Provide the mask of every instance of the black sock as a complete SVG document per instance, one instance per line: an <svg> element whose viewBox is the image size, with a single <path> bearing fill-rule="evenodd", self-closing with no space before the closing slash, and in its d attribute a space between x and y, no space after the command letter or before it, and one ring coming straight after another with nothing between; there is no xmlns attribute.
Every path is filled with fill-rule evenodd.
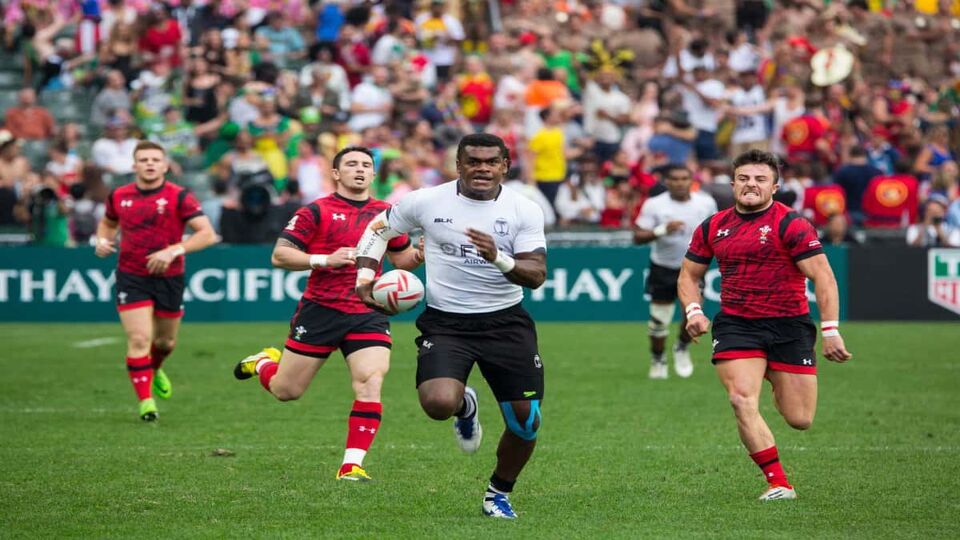
<svg viewBox="0 0 960 540"><path fill-rule="evenodd" d="M488 487L488 490L496 493L507 494L511 493L514 487L515 481L508 481L501 479L496 473L492 473Z"/></svg>

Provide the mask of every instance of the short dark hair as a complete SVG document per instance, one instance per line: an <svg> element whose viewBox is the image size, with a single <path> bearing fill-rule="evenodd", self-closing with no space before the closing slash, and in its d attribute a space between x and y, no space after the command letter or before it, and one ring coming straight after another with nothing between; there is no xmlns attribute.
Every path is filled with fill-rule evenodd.
<svg viewBox="0 0 960 540"><path fill-rule="evenodd" d="M138 152L146 150L158 150L166 156L166 151L164 147L154 142L147 140L140 140L135 147L133 153L134 159Z"/></svg>
<svg viewBox="0 0 960 540"><path fill-rule="evenodd" d="M679 170L691 175L692 177L692 172L688 166L682 164L672 163L674 164L669 164L662 168L662 174L664 178L665 178L675 171Z"/></svg>
<svg viewBox="0 0 960 540"><path fill-rule="evenodd" d="M752 149L741 154L734 159L733 164L734 171L742 166L754 164L763 165L767 165L773 171L775 183L779 183L780 175L780 167L781 163L779 158L776 154L756 149Z"/></svg>
<svg viewBox="0 0 960 540"><path fill-rule="evenodd" d="M332 164L334 170L339 169L340 163L343 156L351 152L360 152L366 154L372 159L374 159L373 152L369 148L361 146L347 146L339 151L334 157Z"/></svg>
<svg viewBox="0 0 960 540"><path fill-rule="evenodd" d="M467 146L486 147L498 147L500 150L500 158L509 159L509 152L503 140L498 136L487 133L473 133L462 137L458 145L456 157L458 161L461 159Z"/></svg>

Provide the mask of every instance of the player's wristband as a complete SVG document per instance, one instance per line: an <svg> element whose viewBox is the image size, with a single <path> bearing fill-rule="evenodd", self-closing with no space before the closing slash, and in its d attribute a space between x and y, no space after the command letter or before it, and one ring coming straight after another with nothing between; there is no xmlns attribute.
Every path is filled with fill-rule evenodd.
<svg viewBox="0 0 960 540"><path fill-rule="evenodd" d="M685 314L688 319L695 315L704 315L701 304L694 302L690 302L685 308Z"/></svg>
<svg viewBox="0 0 960 540"><path fill-rule="evenodd" d="M821 333L823 337L831 337L840 335L839 330L839 322L835 320L830 321L821 321Z"/></svg>
<svg viewBox="0 0 960 540"><path fill-rule="evenodd" d="M311 267L315 269L328 266L328 255L320 254L312 254L309 258L309 263Z"/></svg>
<svg viewBox="0 0 960 540"><path fill-rule="evenodd" d="M376 276L375 270L371 268L359 268L357 271L357 276L356 285L358 286L364 283L373 281Z"/></svg>
<svg viewBox="0 0 960 540"><path fill-rule="evenodd" d="M514 269L516 265L515 259L510 256L505 254L501 251L498 250L497 256L493 263L501 272L505 274L508 273Z"/></svg>
<svg viewBox="0 0 960 540"><path fill-rule="evenodd" d="M182 244L176 244L171 251L173 255L174 258L179 257L185 255L186 251Z"/></svg>
<svg viewBox="0 0 960 540"><path fill-rule="evenodd" d="M653 231L654 236L659 238L668 234L668 227L666 222L655 227Z"/></svg>
<svg viewBox="0 0 960 540"><path fill-rule="evenodd" d="M109 245L111 241L107 238L102 237L98 237L96 242L100 245Z"/></svg>

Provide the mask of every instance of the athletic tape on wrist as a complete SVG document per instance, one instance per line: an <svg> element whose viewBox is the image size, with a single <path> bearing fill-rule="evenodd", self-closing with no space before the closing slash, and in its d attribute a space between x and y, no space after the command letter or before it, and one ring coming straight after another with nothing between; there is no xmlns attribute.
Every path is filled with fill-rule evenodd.
<svg viewBox="0 0 960 540"><path fill-rule="evenodd" d="M314 254L309 256L309 263L311 268L315 268L326 267L328 264L328 255L322 254Z"/></svg>
<svg viewBox="0 0 960 540"><path fill-rule="evenodd" d="M839 321L835 320L830 320L826 321L822 321L820 325L822 335L825 337L839 336Z"/></svg>
<svg viewBox="0 0 960 540"><path fill-rule="evenodd" d="M497 256L493 264L504 274L508 273L514 269L516 265L515 259L510 256L505 254L501 251L498 250Z"/></svg>
<svg viewBox="0 0 960 540"><path fill-rule="evenodd" d="M359 268L357 271L357 286L364 282L368 282L373 281L376 275L375 269L367 268Z"/></svg>
<svg viewBox="0 0 960 540"><path fill-rule="evenodd" d="M653 230L653 234L657 237L662 237L668 233L668 228L666 222L657 226Z"/></svg>

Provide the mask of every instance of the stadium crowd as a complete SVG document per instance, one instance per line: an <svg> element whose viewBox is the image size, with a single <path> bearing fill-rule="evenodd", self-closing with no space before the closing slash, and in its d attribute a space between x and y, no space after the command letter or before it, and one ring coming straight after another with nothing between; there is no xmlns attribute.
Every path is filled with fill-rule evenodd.
<svg viewBox="0 0 960 540"><path fill-rule="evenodd" d="M832 244L860 243L867 232L887 230L900 241L920 246L960 245L960 169L957 164L960 100L960 2L929 0L622 0L618 1L474 0L387 1L225 0L152 2L144 0L3 0L0 63L0 226L6 232L28 232L36 245L88 245L110 189L130 180L133 148L140 137L160 143L172 158L171 178L194 191L226 242L271 242L298 206L332 191L330 159L338 149L356 143L375 150L378 172L374 195L391 203L409 191L455 179L455 145L463 134L486 130L506 140L513 164L510 183L543 207L549 227L630 228L646 198L663 190L661 176L673 165L692 169L697 189L714 197L720 210L732 206L730 159L747 148L771 149L784 157L784 176L777 198L810 218Z"/></svg>

